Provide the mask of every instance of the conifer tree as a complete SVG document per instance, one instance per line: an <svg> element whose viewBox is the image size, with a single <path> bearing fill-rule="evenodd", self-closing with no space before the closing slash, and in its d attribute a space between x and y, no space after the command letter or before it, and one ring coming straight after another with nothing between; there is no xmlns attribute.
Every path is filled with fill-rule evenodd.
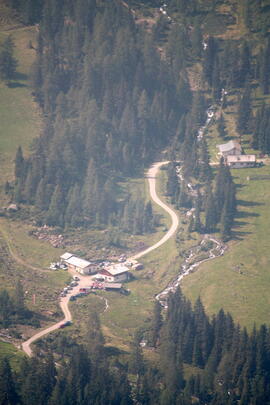
<svg viewBox="0 0 270 405"><path fill-rule="evenodd" d="M213 77L213 71L215 63L217 53L218 49L218 46L215 39L213 37L209 37L207 44L207 47L204 53L203 67L204 75L206 79L210 86L212 85Z"/></svg>
<svg viewBox="0 0 270 405"><path fill-rule="evenodd" d="M205 230L210 233L214 231L217 223L217 217L216 206L211 186L209 186L206 191L205 213Z"/></svg>
<svg viewBox="0 0 270 405"><path fill-rule="evenodd" d="M261 57L262 57L260 73L260 85L264 94L269 94L269 87L270 83L269 74L270 52L270 41L268 38L267 44Z"/></svg>
<svg viewBox="0 0 270 405"><path fill-rule="evenodd" d="M13 57L14 51L14 43L11 36L9 35L3 42L0 49L0 79L6 81L8 81L14 79L17 65L17 60Z"/></svg>
<svg viewBox="0 0 270 405"><path fill-rule="evenodd" d="M159 338L160 332L162 325L162 316L161 312L162 308L159 302L159 301L156 300L154 306L153 316L150 334L150 342L152 346L157 347L157 345Z"/></svg>
<svg viewBox="0 0 270 405"><path fill-rule="evenodd" d="M132 341L131 355L129 363L129 371L137 376L138 381L139 377L143 375L145 371L145 366L142 351L142 349L140 345L140 335L137 331L135 334L133 342Z"/></svg>
<svg viewBox="0 0 270 405"><path fill-rule="evenodd" d="M47 215L47 220L49 225L58 225L62 226L63 224L63 193L60 187L61 186L57 186L54 191L51 200Z"/></svg>
<svg viewBox="0 0 270 405"><path fill-rule="evenodd" d="M195 231L200 233L202 229L201 218L200 220L201 204L201 197L199 194L196 198L195 204L194 221L194 229Z"/></svg>
<svg viewBox="0 0 270 405"><path fill-rule="evenodd" d="M248 132L250 128L251 108L251 90L249 84L247 83L244 90L242 97L240 98L238 110L237 127L238 130L240 134L242 134Z"/></svg>
<svg viewBox="0 0 270 405"><path fill-rule="evenodd" d="M25 311L24 296L24 291L23 286L20 280L17 280L15 287L15 290L13 300L14 307L16 311L19 315L23 315Z"/></svg>
<svg viewBox="0 0 270 405"><path fill-rule="evenodd" d="M16 153L15 160L15 177L16 181L24 175L24 161L23 152L21 146L19 146Z"/></svg>
<svg viewBox="0 0 270 405"><path fill-rule="evenodd" d="M218 122L217 127L219 135L221 138L225 138L226 136L226 129L225 120L223 114L221 114L219 119Z"/></svg>
<svg viewBox="0 0 270 405"><path fill-rule="evenodd" d="M4 357L0 362L0 404L3 405L18 405L19 401L18 395L16 391L15 385L12 373L9 362L8 362L7 358Z"/></svg>
<svg viewBox="0 0 270 405"><path fill-rule="evenodd" d="M220 229L221 237L223 241L227 241L230 238L231 234L231 230L232 222L231 215L229 209L229 203L230 202L226 201L223 207L221 217L220 223L221 223Z"/></svg>

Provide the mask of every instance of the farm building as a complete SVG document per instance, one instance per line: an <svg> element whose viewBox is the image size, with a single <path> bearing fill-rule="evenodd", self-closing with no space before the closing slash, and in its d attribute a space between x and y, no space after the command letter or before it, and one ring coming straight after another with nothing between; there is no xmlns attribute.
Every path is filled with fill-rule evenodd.
<svg viewBox="0 0 270 405"><path fill-rule="evenodd" d="M131 267L131 268L135 270L139 270L143 269L144 265L140 263L136 260L131 258L123 264Z"/></svg>
<svg viewBox="0 0 270 405"><path fill-rule="evenodd" d="M65 253L64 254L60 256L60 260L63 264L64 263L73 256L75 255L72 254L67 252Z"/></svg>
<svg viewBox="0 0 270 405"><path fill-rule="evenodd" d="M239 168L254 167L256 164L256 156L254 155L230 155L226 157L226 164L231 168Z"/></svg>
<svg viewBox="0 0 270 405"><path fill-rule="evenodd" d="M115 265L111 265L100 271L99 271L97 276L104 279L105 281L110 282L123 282L128 280L129 276L128 270L130 270L125 265L121 264L117 264Z"/></svg>
<svg viewBox="0 0 270 405"><path fill-rule="evenodd" d="M107 290L118 291L122 289L122 284L120 283L106 283L106 281L103 285L105 290Z"/></svg>
<svg viewBox="0 0 270 405"><path fill-rule="evenodd" d="M68 259L64 262L68 265L68 269L70 270L74 270L80 273L81 274L90 274L91 272L91 263L83 259L73 256Z"/></svg>
<svg viewBox="0 0 270 405"><path fill-rule="evenodd" d="M234 140L231 140L225 144L217 145L217 147L219 150L219 154L225 158L230 155L241 155L242 152L242 148L239 142Z"/></svg>
<svg viewBox="0 0 270 405"><path fill-rule="evenodd" d="M82 274L86 275L95 273L98 269L97 265L86 260L77 257L70 253L66 252L60 258L62 263L65 263L68 267L69 270L74 270Z"/></svg>

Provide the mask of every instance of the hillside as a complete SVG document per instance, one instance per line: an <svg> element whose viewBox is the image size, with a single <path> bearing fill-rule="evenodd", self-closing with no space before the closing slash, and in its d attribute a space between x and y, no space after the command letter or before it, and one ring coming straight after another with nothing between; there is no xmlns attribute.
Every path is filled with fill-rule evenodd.
<svg viewBox="0 0 270 405"><path fill-rule="evenodd" d="M0 138L1 158L0 279L0 338L0 356L10 360L13 372L5 360L0 362L0 399L9 390L11 404L50 404L175 405L207 404L212 405L248 405L269 403L270 353L269 313L270 261L268 230L270 226L269 208L270 150L270 5L268 1L204 0L170 0L166 3L155 0L107 0L7 0L0 3ZM127 295L100 290L69 303L73 324L65 325L32 345L34 359L21 361L22 356L7 341L20 348L21 343L41 329L60 321L59 294L70 281L73 273L48 268L65 250L91 261L115 263L123 253L128 257L148 248L161 239L170 227L170 219L150 198L146 171L153 162L171 161L160 170L157 181L157 194L167 206L172 206L181 221L176 234L162 246L142 258L143 269L131 272ZM256 155L257 166L238 169L228 167L226 157L221 162L216 147L231 140L242 147L241 156ZM15 61L12 75L5 71L5 47L7 43ZM181 281L181 290L177 288L179 276L187 274ZM16 204L17 209L7 209L10 203Z"/></svg>
<svg viewBox="0 0 270 405"><path fill-rule="evenodd" d="M94 4L86 17L65 4L63 14L55 12L53 20L47 20L53 11L48 3L45 8L45 16L39 27L2 28L2 36L12 33L15 44L15 55L19 60L16 79L9 88L3 82L1 90L9 102L1 107L6 117L2 132L4 180L9 180L14 190L3 201L12 198L23 207L20 216L27 218L28 223L23 232L35 231L34 223L62 226L70 247L85 254L90 239L108 254L112 251L113 240L104 243L102 233L109 226L114 229L112 238L127 240L127 245L118 247L119 251L133 246L134 235L138 242L157 240L162 224L154 232L140 229L139 218L132 224L131 220L148 194L142 181L135 178L142 173L142 167L151 163L166 146L169 158L182 160L185 174L190 181L201 188L202 202L189 197L184 188L174 191L172 201L182 210L199 207L196 215L201 224L183 224L185 242L181 250L195 243L189 237L199 239L206 221L207 185L216 172L210 169L209 162L218 163L216 145L231 139L241 139L246 152L267 153L267 140L263 143L256 117L269 99L264 65L268 57L267 21L268 9L263 3L258 11L252 2L248 5L231 2L193 2L184 10L184 1L171 1L165 7L153 1L146 2L131 1L121 5L116 1L106 8L102 1ZM220 280L214 268L224 266L228 269L251 266L246 255L240 253L246 244L253 249L258 263L262 256L266 268L269 259L266 252L253 248L252 235L261 241L259 215L265 225L269 220L261 208L268 198L256 193L257 181L242 185L255 171L267 178L268 166L261 169L232 170L232 175L237 186L238 211L225 237L229 240L229 250L223 258L204 265L205 271L210 273L202 285L195 281L205 272L200 270L183 281L186 294L195 300L199 293L210 314L221 307L230 310L241 323L250 326L256 318L266 322L267 299L263 298L268 286L267 275L260 264L258 270L262 281L253 287L253 297L260 296L261 300L253 311L245 311L251 304L248 294L244 294L240 306L238 291L245 287L236 279L229 299L224 290L220 295ZM215 113L205 133L203 143L196 142L196 134L205 121L205 112L212 103ZM12 163L18 145L22 146L24 164L16 169L18 174L13 184ZM254 209L249 217L254 230L249 234L249 226L237 219L247 214L241 209L250 206ZM22 238L15 235L10 227L10 237L16 241L18 254L26 249ZM27 260L36 265L45 246L36 241L37 253ZM42 261L45 265L53 256L46 247ZM223 226L219 219L214 233L218 238ZM34 86L34 102L27 83L29 77ZM178 266L177 247L171 257L174 266ZM175 274L175 269L167 272L163 284ZM32 152L28 158L31 140L37 138L38 133L43 134L31 146ZM221 88L226 88L226 96L220 104ZM247 15L256 15L261 28ZM248 95L249 106L241 106L241 102ZM76 231L77 226L85 228L79 238ZM162 252L159 261L161 275L166 271L161 262ZM120 18L124 18L125 26L116 23ZM9 13L6 22L13 19L15 14ZM231 277L222 271L221 279ZM213 285L212 268L217 280ZM74 64L74 58L79 58L81 63ZM8 222L2 222L6 233ZM52 33L57 34L57 40L52 40ZM241 122L241 115L250 117ZM164 187L164 192L170 195L171 191ZM142 200L138 198L137 192L142 193ZM50 65L54 54L54 66ZM216 186L212 180L213 193ZM17 9L22 12L22 4ZM81 199L75 198L79 192Z"/></svg>

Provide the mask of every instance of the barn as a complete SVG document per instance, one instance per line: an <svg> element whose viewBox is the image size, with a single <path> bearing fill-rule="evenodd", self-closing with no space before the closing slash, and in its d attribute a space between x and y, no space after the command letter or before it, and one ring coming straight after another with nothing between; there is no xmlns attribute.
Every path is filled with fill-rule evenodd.
<svg viewBox="0 0 270 405"><path fill-rule="evenodd" d="M217 145L217 147L219 150L219 154L225 158L226 157L230 155L241 155L242 151L242 148L239 142L235 140L230 140L230 141L224 144Z"/></svg>

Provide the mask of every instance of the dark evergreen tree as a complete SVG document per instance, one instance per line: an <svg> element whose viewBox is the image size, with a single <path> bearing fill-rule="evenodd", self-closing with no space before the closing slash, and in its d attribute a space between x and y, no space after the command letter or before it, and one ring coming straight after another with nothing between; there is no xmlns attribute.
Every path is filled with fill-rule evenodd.
<svg viewBox="0 0 270 405"><path fill-rule="evenodd" d="M214 231L217 223L217 217L216 206L211 186L209 186L206 191L205 211L205 231L210 233Z"/></svg>
<svg viewBox="0 0 270 405"><path fill-rule="evenodd" d="M0 49L0 79L5 81L9 81L13 79L14 79L17 65L17 61L14 57L14 43L11 36L9 35L3 42Z"/></svg>
<svg viewBox="0 0 270 405"><path fill-rule="evenodd" d="M162 313L161 315L162 308L159 302L159 301L156 300L154 306L153 316L151 329L150 334L150 344L156 348L159 340L160 331L162 326Z"/></svg>
<svg viewBox="0 0 270 405"><path fill-rule="evenodd" d="M209 37L208 41L207 42L207 47L203 55L204 59L203 58L203 63L204 75L209 85L211 86L213 81L213 74L216 58L216 57L218 50L218 46L216 41L213 37Z"/></svg>
<svg viewBox="0 0 270 405"><path fill-rule="evenodd" d="M263 92L263 94L269 94L269 83L270 85L269 78L269 73L270 53L270 40L268 39L266 47L264 48L264 52L262 53L261 58L262 58L260 66L261 66L260 71L260 78L259 76L260 84L261 88Z"/></svg>
<svg viewBox="0 0 270 405"><path fill-rule="evenodd" d="M225 120L223 115L222 113L218 121L217 127L219 136L222 138L225 138L227 133L226 132L226 127Z"/></svg>
<svg viewBox="0 0 270 405"><path fill-rule="evenodd" d="M19 401L18 393L17 393L15 384L12 372L8 361L7 358L3 358L0 363L0 404L3 405L18 405Z"/></svg>
<svg viewBox="0 0 270 405"><path fill-rule="evenodd" d="M240 99L239 104L238 111L237 128L239 133L242 134L248 132L250 128L251 110L251 90L249 85L248 83L245 87L243 94Z"/></svg>
<svg viewBox="0 0 270 405"><path fill-rule="evenodd" d="M16 181L20 178L22 178L24 174L24 161L23 152L21 146L19 146L16 153L15 160L15 177Z"/></svg>

